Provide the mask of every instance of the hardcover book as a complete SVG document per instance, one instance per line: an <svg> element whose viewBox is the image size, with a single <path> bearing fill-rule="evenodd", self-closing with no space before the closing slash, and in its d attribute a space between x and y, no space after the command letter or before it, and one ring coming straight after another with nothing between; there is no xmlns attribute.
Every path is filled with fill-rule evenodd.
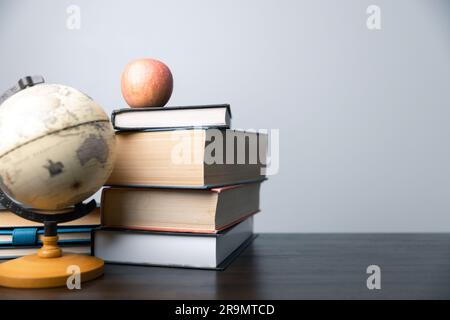
<svg viewBox="0 0 450 320"><path fill-rule="evenodd" d="M205 190L191 189L143 188L104 188L102 192L102 226L133 229L181 232L216 233L254 214L259 211L259 201L260 183L253 183Z"/></svg>
<svg viewBox="0 0 450 320"><path fill-rule="evenodd" d="M149 132L119 132L116 136L116 149L117 153L114 168L106 184L112 186L175 187L204 188L261 181L265 179L263 171L267 153L267 135L250 132L227 130L203 129L195 129L191 130L180 130Z"/></svg>
<svg viewBox="0 0 450 320"><path fill-rule="evenodd" d="M26 227L28 228L0 228L0 246L10 245L13 246L30 246L43 244L41 240L44 234L43 228ZM90 241L92 228L58 228L58 244L67 243L89 243Z"/></svg>
<svg viewBox="0 0 450 320"><path fill-rule="evenodd" d="M220 233L214 234L176 233L112 229L98 229L93 231L93 254L106 262L113 263L180 267L214 269L223 269L253 238L253 216L230 228Z"/></svg>
<svg viewBox="0 0 450 320"><path fill-rule="evenodd" d="M37 246L0 246L0 260L5 259L11 259L23 256L37 253L37 251L42 247L39 245ZM91 246L89 243L77 244L67 244L61 243L63 244L58 244L64 252L68 252L80 254L84 254L89 255L91 251Z"/></svg>
<svg viewBox="0 0 450 320"><path fill-rule="evenodd" d="M0 228L30 227L42 227L42 223L30 221L23 218L11 212L6 209L0 209ZM57 225L66 227L68 226L75 227L94 227L100 225L100 208L98 207L90 213L78 219L63 223Z"/></svg>
<svg viewBox="0 0 450 320"><path fill-rule="evenodd" d="M229 104L221 104L217 105L193 106L166 107L158 108L126 108L112 111L111 119L114 129L119 130L135 131L138 130L166 130L175 129L198 128L207 128L211 127L220 128L229 128L231 121L231 113Z"/></svg>

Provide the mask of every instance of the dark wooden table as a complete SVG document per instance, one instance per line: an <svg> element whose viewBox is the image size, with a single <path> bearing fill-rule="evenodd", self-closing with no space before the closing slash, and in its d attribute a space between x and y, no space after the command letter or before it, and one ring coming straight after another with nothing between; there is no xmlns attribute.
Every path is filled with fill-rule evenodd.
<svg viewBox="0 0 450 320"><path fill-rule="evenodd" d="M51 289L21 290L0 288L0 299L317 299L378 299L382 298L421 299L450 299L450 234L261 234L225 272L185 269L112 265L107 265L104 276L97 280L82 284L82 290L69 290L65 288ZM367 276L366 269L369 265L378 265L381 269L381 290L369 290L366 285Z"/></svg>

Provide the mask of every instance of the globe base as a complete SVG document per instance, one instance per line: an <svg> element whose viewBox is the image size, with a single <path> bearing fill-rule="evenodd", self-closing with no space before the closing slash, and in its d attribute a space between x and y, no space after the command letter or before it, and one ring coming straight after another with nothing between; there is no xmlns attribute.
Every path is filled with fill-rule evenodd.
<svg viewBox="0 0 450 320"><path fill-rule="evenodd" d="M96 257L78 254L68 253L63 253L62 256L51 258L42 257L37 254L22 257L2 263L0 265L0 286L12 288L46 288L66 286L71 289L76 288L77 281L83 282L95 279L103 274L104 262Z"/></svg>

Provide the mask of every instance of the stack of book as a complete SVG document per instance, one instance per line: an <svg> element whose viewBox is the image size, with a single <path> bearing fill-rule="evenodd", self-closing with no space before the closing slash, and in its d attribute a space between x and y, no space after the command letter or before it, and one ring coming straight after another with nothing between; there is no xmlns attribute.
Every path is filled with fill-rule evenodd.
<svg viewBox="0 0 450 320"><path fill-rule="evenodd" d="M0 259L10 259L34 253L42 246L41 237L44 235L43 224L30 221L20 217L0 206ZM91 246L91 231L100 225L100 211L98 207L95 211L79 219L58 225L58 234L59 238L58 243L66 252L89 254Z"/></svg>
<svg viewBox="0 0 450 320"><path fill-rule="evenodd" d="M253 215L259 211L260 184L265 178L262 172L267 150L267 136L258 133L230 130L231 114L229 105L213 105L209 106L128 109L115 110L112 115L113 126L116 130L116 159L113 171L102 192L101 207L101 227L93 232L93 254L107 262L150 265L176 266L200 268L224 268L253 238Z"/></svg>

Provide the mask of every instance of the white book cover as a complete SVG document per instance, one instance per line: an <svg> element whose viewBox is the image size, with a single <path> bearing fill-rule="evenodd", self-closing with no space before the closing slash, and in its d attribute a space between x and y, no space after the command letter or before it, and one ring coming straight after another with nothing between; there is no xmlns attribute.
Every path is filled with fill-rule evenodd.
<svg viewBox="0 0 450 320"><path fill-rule="evenodd" d="M172 233L129 230L100 229L94 232L93 254L106 262L115 263L169 266L196 268L222 268L221 264L230 256L251 241L253 234L253 216L220 233L216 234Z"/></svg>

